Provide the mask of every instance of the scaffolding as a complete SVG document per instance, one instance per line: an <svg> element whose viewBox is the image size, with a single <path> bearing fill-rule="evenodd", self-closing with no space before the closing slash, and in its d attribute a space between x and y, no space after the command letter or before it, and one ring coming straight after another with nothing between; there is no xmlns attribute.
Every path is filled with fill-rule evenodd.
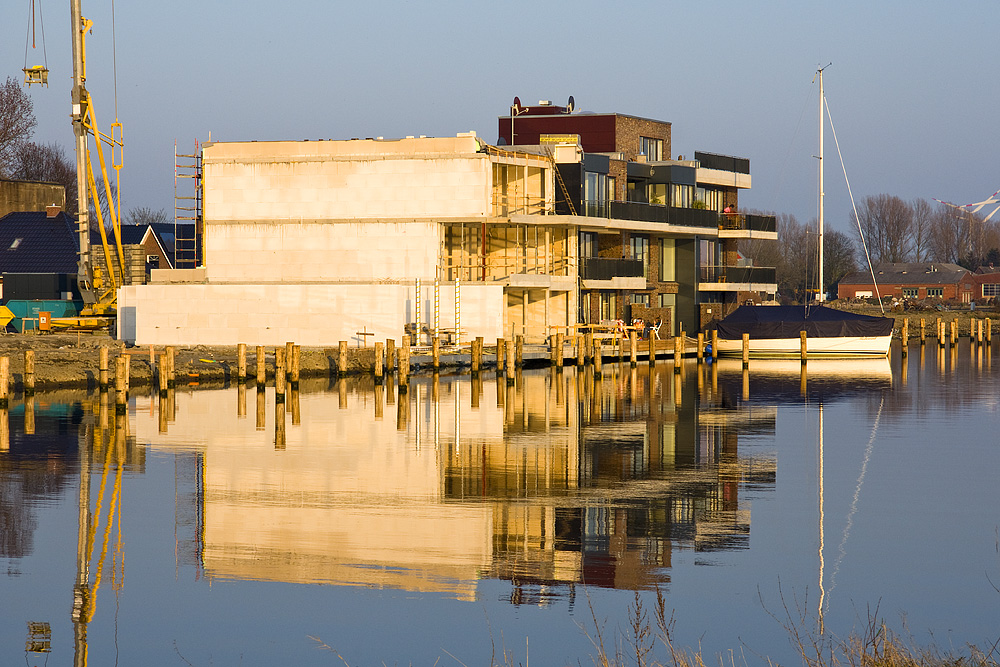
<svg viewBox="0 0 1000 667"><path fill-rule="evenodd" d="M203 264L203 237L201 163L200 144L196 141L194 154L179 154L175 140L174 151L174 196L175 200L174 221L174 248L173 267L178 269L195 268Z"/></svg>

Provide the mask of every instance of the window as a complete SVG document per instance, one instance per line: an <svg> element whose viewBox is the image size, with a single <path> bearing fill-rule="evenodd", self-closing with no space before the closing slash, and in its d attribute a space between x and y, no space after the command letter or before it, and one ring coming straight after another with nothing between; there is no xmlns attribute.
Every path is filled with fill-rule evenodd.
<svg viewBox="0 0 1000 667"><path fill-rule="evenodd" d="M690 208L692 205L694 186L673 184L671 187L671 198L670 205L674 207L685 208Z"/></svg>
<svg viewBox="0 0 1000 667"><path fill-rule="evenodd" d="M611 176L607 176L607 189L608 193L607 200L617 200L616 181L615 177Z"/></svg>
<svg viewBox="0 0 1000 667"><path fill-rule="evenodd" d="M650 295L647 293L633 293L631 296L631 303L635 305L642 305L648 307L650 302Z"/></svg>
<svg viewBox="0 0 1000 667"><path fill-rule="evenodd" d="M669 281L671 282L676 280L675 269L675 239L663 238L660 243L660 268L659 275L660 281Z"/></svg>
<svg viewBox="0 0 1000 667"><path fill-rule="evenodd" d="M607 175L593 172L585 172L584 200L589 202L608 201L608 179Z"/></svg>
<svg viewBox="0 0 1000 667"><path fill-rule="evenodd" d="M985 283L982 286L982 297L993 297L1000 296L1000 284L992 283L989 284Z"/></svg>
<svg viewBox="0 0 1000 667"><path fill-rule="evenodd" d="M616 293L612 291L600 291L600 321L618 319L617 314Z"/></svg>
<svg viewBox="0 0 1000 667"><path fill-rule="evenodd" d="M647 137L640 137L640 153L646 156L647 161L659 161L663 160L663 140Z"/></svg>
<svg viewBox="0 0 1000 667"><path fill-rule="evenodd" d="M649 276L649 254L648 250L649 244L649 237L632 234L630 238L630 243L631 259L640 260L643 262L644 275L647 279Z"/></svg>
<svg viewBox="0 0 1000 667"><path fill-rule="evenodd" d="M597 234L594 232L580 232L579 243L579 256L582 258L596 257L598 255L597 248Z"/></svg>
<svg viewBox="0 0 1000 667"><path fill-rule="evenodd" d="M943 288L939 287L935 288L927 288L927 298L934 297L940 298L943 297Z"/></svg>
<svg viewBox="0 0 1000 667"><path fill-rule="evenodd" d="M918 288L902 288L902 296L905 298L918 298Z"/></svg>
<svg viewBox="0 0 1000 667"><path fill-rule="evenodd" d="M707 210L719 212L723 211L723 204L722 191L714 189L698 187L696 188L694 198L696 202L702 202Z"/></svg>

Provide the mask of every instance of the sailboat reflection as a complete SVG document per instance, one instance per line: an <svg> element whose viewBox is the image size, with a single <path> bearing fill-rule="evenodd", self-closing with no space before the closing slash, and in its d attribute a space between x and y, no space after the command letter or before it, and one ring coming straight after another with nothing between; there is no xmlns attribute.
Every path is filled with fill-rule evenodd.
<svg viewBox="0 0 1000 667"><path fill-rule="evenodd" d="M773 458L739 453L739 434L751 431L773 432L776 408L733 409L720 403L697 374L611 366L600 380L585 372L523 371L513 385L452 377L412 378L408 393L399 395L397 420L381 418L381 399L370 379L340 379L330 391L302 383L299 424L283 425L283 449L276 448L273 433L285 421L271 410L263 411L264 429L233 408L232 391L177 392L176 419L163 434L158 419L139 406L134 416L136 436L156 449L174 449L178 458L178 558L207 577L329 583L440 592L461 599L475 599L485 578L511 581L510 602L531 603L572 594L573 583L636 589L668 585L671 560L679 552L702 554L749 547L750 511L739 499L743 488L773 489L776 466Z"/></svg>

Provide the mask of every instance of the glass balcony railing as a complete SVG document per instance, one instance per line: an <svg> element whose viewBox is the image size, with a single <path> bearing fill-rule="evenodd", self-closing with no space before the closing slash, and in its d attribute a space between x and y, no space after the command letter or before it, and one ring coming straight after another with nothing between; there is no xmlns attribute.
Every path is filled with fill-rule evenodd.
<svg viewBox="0 0 1000 667"><path fill-rule="evenodd" d="M742 266L701 266L700 271L700 282L705 283L761 283L772 284L776 283L776 269L772 267Z"/></svg>
<svg viewBox="0 0 1000 667"><path fill-rule="evenodd" d="M664 206L640 202L612 201L583 201L576 207L581 216L660 223L682 226L712 229L744 230L776 232L776 216L741 214L721 214L713 210ZM565 206L561 208L557 205L556 212L564 215L570 213Z"/></svg>
<svg viewBox="0 0 1000 667"><path fill-rule="evenodd" d="M617 277L645 277L645 272L643 260L598 258L580 258L580 277L585 280L610 280Z"/></svg>

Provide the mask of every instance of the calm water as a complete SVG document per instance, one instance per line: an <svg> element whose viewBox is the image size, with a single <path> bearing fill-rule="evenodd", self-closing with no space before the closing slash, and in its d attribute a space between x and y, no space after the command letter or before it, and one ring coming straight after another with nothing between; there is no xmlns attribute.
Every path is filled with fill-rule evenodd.
<svg viewBox="0 0 1000 667"><path fill-rule="evenodd" d="M575 371L526 370L512 388L492 375L415 378L408 395L359 379L306 383L281 406L268 392L182 388L167 399L134 395L127 416L115 417L98 395L67 392L13 403L0 443L0 665L406 665L502 663L505 648L516 663L547 665L589 664L596 619L609 646L625 628L636 590L647 606L663 592L678 644L755 665L766 655L783 664L800 664L785 627L789 612L814 634L821 615L828 634L841 637L860 629L875 608L891 627L945 650L990 645L1000 637L1000 558L997 549L1000 502L1000 353L970 350L966 341L955 352L913 346L903 368L897 348L890 362L810 362L804 378L797 362L754 362L747 376L734 364L638 367L607 365L602 381Z"/></svg>

